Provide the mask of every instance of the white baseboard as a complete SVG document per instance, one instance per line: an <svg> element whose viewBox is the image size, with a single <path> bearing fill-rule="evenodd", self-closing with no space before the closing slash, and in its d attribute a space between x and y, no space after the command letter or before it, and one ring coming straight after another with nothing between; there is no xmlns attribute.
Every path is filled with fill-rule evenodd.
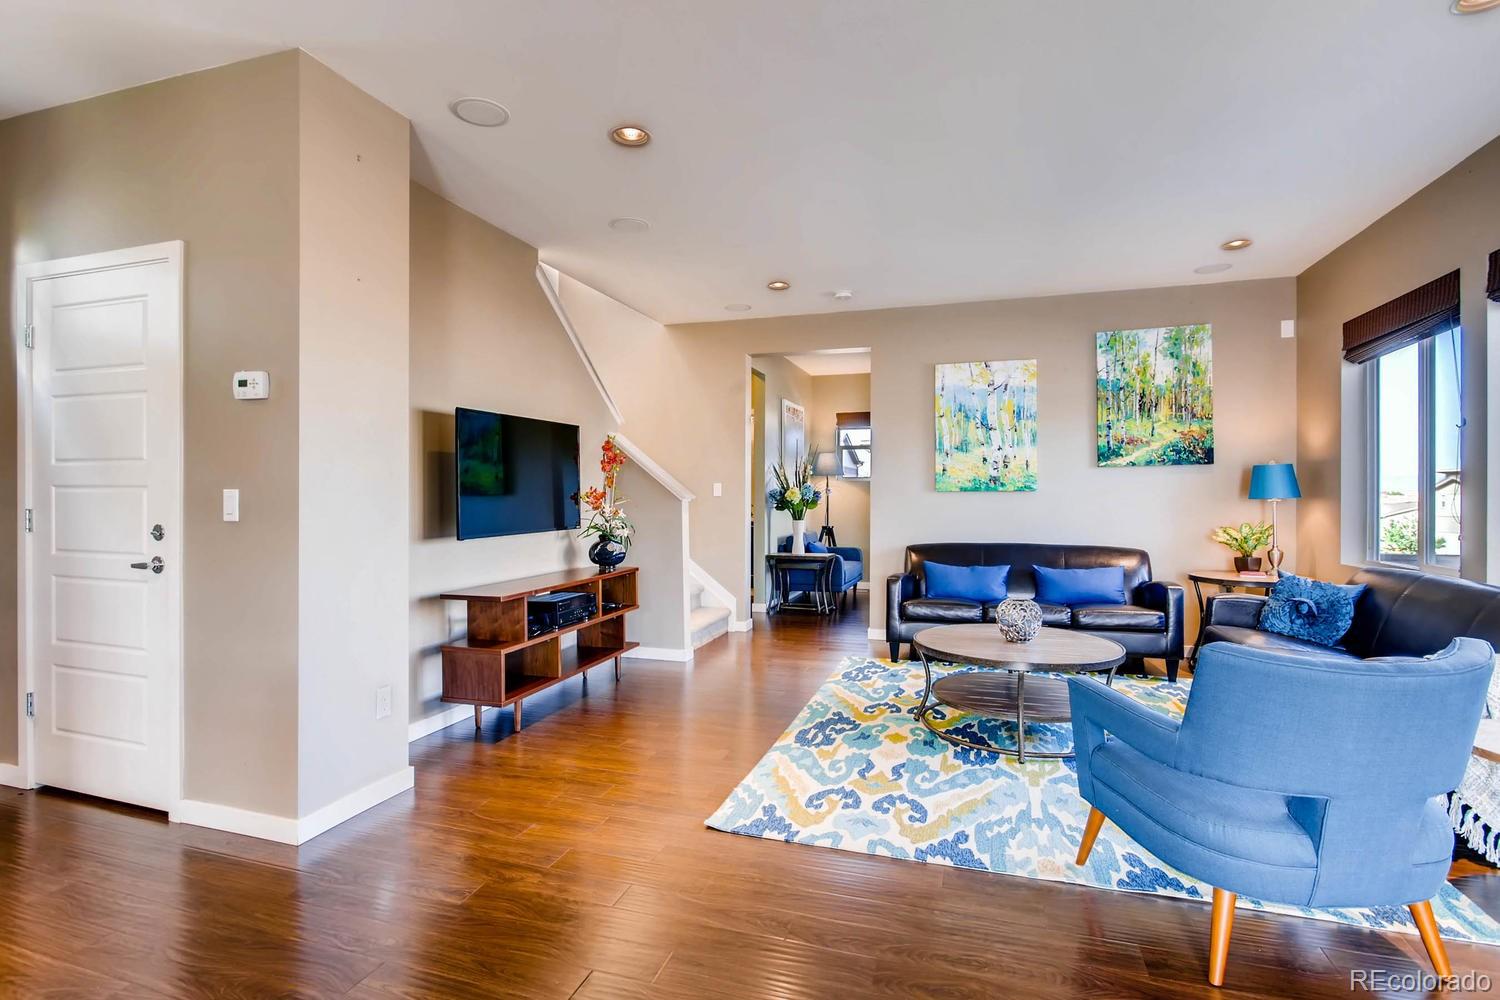
<svg viewBox="0 0 1500 1000"><path fill-rule="evenodd" d="M0 763L0 786L28 789L34 786L27 782L20 766L16 764L8 764Z"/></svg>
<svg viewBox="0 0 1500 1000"><path fill-rule="evenodd" d="M299 845L382 802L414 786L414 768L407 766L341 798L299 820L247 810L225 805L194 800L180 800L169 816L170 821L209 828L291 845Z"/></svg>
<svg viewBox="0 0 1500 1000"><path fill-rule="evenodd" d="M729 632L748 632L752 630L753 626L753 619L746 619L738 621L731 620L729 627Z"/></svg>
<svg viewBox="0 0 1500 1000"><path fill-rule="evenodd" d="M410 743L416 741L472 716L473 705L457 705L447 707L435 714L409 724L408 739Z"/></svg>
<svg viewBox="0 0 1500 1000"><path fill-rule="evenodd" d="M871 589L869 581L861 581L856 584L856 590L868 592Z"/></svg>
<svg viewBox="0 0 1500 1000"><path fill-rule="evenodd" d="M225 805L194 800L181 799L169 815L169 819L173 822L203 827L291 845L298 844L298 824L296 819L256 812Z"/></svg>
<svg viewBox="0 0 1500 1000"><path fill-rule="evenodd" d="M300 819L297 823L299 843L304 843L392 797L414 787L414 767L405 766L387 776L369 784Z"/></svg>
<svg viewBox="0 0 1500 1000"><path fill-rule="evenodd" d="M694 651L690 649L677 649L662 647L639 646L625 652L623 656L627 658L636 658L662 660L681 662L691 661L694 657Z"/></svg>
<svg viewBox="0 0 1500 1000"><path fill-rule="evenodd" d="M868 638L874 640L883 640L886 636L886 630L882 627L868 627L867 632Z"/></svg>
<svg viewBox="0 0 1500 1000"><path fill-rule="evenodd" d="M766 603L752 603L751 607L752 613L765 613L767 609Z"/></svg>

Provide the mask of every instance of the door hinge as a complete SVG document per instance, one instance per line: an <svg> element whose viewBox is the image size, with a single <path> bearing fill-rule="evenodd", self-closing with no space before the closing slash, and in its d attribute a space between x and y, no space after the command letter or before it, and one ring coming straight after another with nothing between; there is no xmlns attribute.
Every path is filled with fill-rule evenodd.
<svg viewBox="0 0 1500 1000"><path fill-rule="evenodd" d="M26 695L26 702L25 706L27 719L35 719L35 706L34 693L28 692Z"/></svg>
<svg viewBox="0 0 1500 1000"><path fill-rule="evenodd" d="M34 530L34 516L32 508L25 508L24 513L24 531L31 534Z"/></svg>
<svg viewBox="0 0 1500 1000"><path fill-rule="evenodd" d="M24 326L24 346L29 349L35 348L35 327L31 323Z"/></svg>

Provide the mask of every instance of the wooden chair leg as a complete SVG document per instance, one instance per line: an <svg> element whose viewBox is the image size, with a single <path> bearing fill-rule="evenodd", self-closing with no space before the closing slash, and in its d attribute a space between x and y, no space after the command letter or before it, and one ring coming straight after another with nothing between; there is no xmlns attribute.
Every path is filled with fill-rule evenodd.
<svg viewBox="0 0 1500 1000"><path fill-rule="evenodd" d="M1410 912L1417 927L1436 974L1441 978L1448 978L1452 976L1452 971L1443 941L1429 900L1408 905Z"/></svg>
<svg viewBox="0 0 1500 1000"><path fill-rule="evenodd" d="M1099 809L1091 808L1075 863L1080 866L1086 863L1106 817Z"/></svg>
<svg viewBox="0 0 1500 1000"><path fill-rule="evenodd" d="M1222 986L1224 981L1236 899L1236 894L1214 887L1212 898L1212 912L1208 979L1211 985Z"/></svg>

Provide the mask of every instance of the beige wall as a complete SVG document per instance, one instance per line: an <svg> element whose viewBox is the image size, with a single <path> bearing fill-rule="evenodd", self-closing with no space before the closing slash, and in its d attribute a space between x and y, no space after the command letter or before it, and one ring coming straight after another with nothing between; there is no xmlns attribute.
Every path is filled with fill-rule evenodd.
<svg viewBox="0 0 1500 1000"><path fill-rule="evenodd" d="M628 616L627 638L651 649L685 653L689 647L687 578L683 570L688 556L684 504L638 465L628 461L617 476L617 497L622 498L635 530L627 564L641 567L637 580L639 610ZM598 452L584 455L583 476L586 482L596 483L602 478L593 459Z"/></svg>
<svg viewBox="0 0 1500 1000"><path fill-rule="evenodd" d="M745 398L744 356L866 345L872 349L871 412L881 463L871 491L871 623L883 626L885 576L900 569L903 547L910 542L955 539L1021 539L1137 545L1150 551L1159 577L1177 577L1198 566L1226 566L1229 555L1207 538L1216 524L1266 516L1263 505L1245 500L1249 465L1294 454L1296 409L1289 403L1296 381L1295 344L1279 336L1279 321L1294 315L1294 284L1285 279L673 327L664 332L674 353L707 384L722 387L717 399L691 416L700 434L717 440L660 459L693 487L724 479L727 504L696 509L692 538L694 557L723 580L743 579L745 556L724 548L717 539L731 538L746 498L728 489L744 449L736 446ZM1094 333L1099 330L1202 321L1214 324L1217 465L1208 467L1101 469L1094 464ZM933 367L937 362L1036 357L1040 368L1041 490L1030 494L936 494L933 485L932 402ZM1281 541L1296 565L1295 528L1288 524ZM629 374L643 380L655 378L653 366L641 365Z"/></svg>
<svg viewBox="0 0 1500 1000"><path fill-rule="evenodd" d="M810 439L816 452L833 451L836 446L836 415L841 412L870 411L870 374L860 374L816 376L812 379L812 399L809 416L811 426ZM871 480L830 479L832 491L831 523L841 546L852 546L868 553L870 545L870 512ZM822 526L824 511L820 510L816 519L817 526ZM872 456L871 468L878 475L877 460Z"/></svg>
<svg viewBox="0 0 1500 1000"><path fill-rule="evenodd" d="M185 478L184 573L184 796L284 816L296 813L298 587L298 53L289 52L226 66L0 122L0 278L8 287L15 264L178 239L186 242L185 405ZM13 576L0 573L0 759L14 760L15 594ZM0 475L0 523L16 524L14 368L8 350L0 374ZM264 404L233 401L228 379L236 369L267 369L274 393ZM243 513L239 523L221 521L221 488L240 488ZM15 534L0 531L0 561L15 565ZM15 311L9 307L3 321L8 336Z"/></svg>
<svg viewBox="0 0 1500 1000"><path fill-rule="evenodd" d="M298 815L305 815L407 767L408 577L409 431L409 122L304 54L301 60L300 112L299 573ZM377 690L388 686L392 702L390 716L376 720Z"/></svg>
<svg viewBox="0 0 1500 1000"><path fill-rule="evenodd" d="M1461 303L1464 338L1464 407L1467 420L1464 452L1462 574L1481 581L1500 568L1500 554L1486 554L1487 543L1500 543L1486 531L1486 503L1500 501L1500 495L1487 497L1485 482L1491 444L1500 446L1500 436L1487 435L1487 382L1500 385L1500 378L1487 378L1487 339L1500 332L1488 328L1484 291L1488 254L1500 246L1500 142L1497 138L1308 269L1297 279L1298 359L1298 473L1304 497L1296 504L1304 571L1323 578L1343 579L1354 569L1341 557L1341 494L1341 460L1348 435L1341 418L1341 390L1346 368L1341 356L1342 323L1454 269L1461 269Z"/></svg>
<svg viewBox="0 0 1500 1000"><path fill-rule="evenodd" d="M438 700L441 688L440 644L464 630L463 606L447 606L435 596L445 590L587 564L586 545L570 531L457 541L454 528L453 410L462 406L579 424L583 484L598 484L598 445L616 427L535 279L536 250L415 184L410 190L411 272L410 420L411 424L410 721L417 723L450 708Z"/></svg>

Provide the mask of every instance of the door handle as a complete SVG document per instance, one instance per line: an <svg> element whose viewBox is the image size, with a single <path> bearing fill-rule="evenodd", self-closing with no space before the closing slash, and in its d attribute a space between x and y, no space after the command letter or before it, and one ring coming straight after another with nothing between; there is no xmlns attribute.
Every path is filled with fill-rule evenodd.
<svg viewBox="0 0 1500 1000"><path fill-rule="evenodd" d="M150 569L150 571L156 574L161 574L164 570L164 562L160 555L152 558L150 562L138 562L130 564L131 568L142 570Z"/></svg>

